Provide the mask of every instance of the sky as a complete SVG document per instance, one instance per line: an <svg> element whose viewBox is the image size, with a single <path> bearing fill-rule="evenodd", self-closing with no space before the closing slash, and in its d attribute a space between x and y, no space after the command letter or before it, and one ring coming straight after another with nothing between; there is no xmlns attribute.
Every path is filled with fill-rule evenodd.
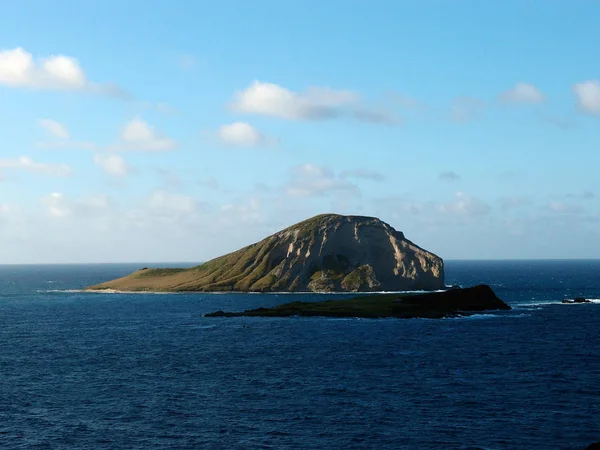
<svg viewBox="0 0 600 450"><path fill-rule="evenodd" d="M321 213L375 216L402 231L412 241L446 259L600 258L600 26L600 2L589 0L423 1L381 0L197 1L127 0L68 1L4 0L0 7L0 264L46 263L203 261L257 241L289 225Z"/></svg>

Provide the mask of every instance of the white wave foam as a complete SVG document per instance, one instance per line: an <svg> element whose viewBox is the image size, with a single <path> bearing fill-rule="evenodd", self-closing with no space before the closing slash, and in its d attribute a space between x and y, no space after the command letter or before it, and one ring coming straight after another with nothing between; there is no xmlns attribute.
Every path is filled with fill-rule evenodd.
<svg viewBox="0 0 600 450"><path fill-rule="evenodd" d="M445 318L442 320L484 320L498 318L519 318L528 317L532 314L525 313L515 314L493 314L477 313L479 314L474 314L462 316Z"/></svg>
<svg viewBox="0 0 600 450"><path fill-rule="evenodd" d="M38 290L35 292L42 293L75 293L98 294L128 294L137 295L142 294L165 295L182 294L186 292L165 292L143 291L123 291L112 289L95 290L79 289L50 289L46 290Z"/></svg>
<svg viewBox="0 0 600 450"><path fill-rule="evenodd" d="M562 301L558 300L554 301L541 301L526 303L520 303L517 305L515 305L516 308L521 307L538 307L557 304L562 304Z"/></svg>
<svg viewBox="0 0 600 450"><path fill-rule="evenodd" d="M550 305L573 305L596 304L600 304L600 299L593 299L585 299L588 301L581 303L569 302L565 303L561 300L554 300L542 301L527 303L520 303L514 306L515 309L519 309L521 307L542 307Z"/></svg>
<svg viewBox="0 0 600 450"><path fill-rule="evenodd" d="M497 318L502 316L495 314L474 314L470 315L463 316L457 317L452 317L447 319L454 320L458 319L461 320L479 320Z"/></svg>

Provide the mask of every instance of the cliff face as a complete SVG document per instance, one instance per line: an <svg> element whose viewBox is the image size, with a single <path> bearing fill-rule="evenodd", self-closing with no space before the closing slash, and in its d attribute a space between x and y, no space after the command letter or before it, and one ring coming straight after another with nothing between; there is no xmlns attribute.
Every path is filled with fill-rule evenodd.
<svg viewBox="0 0 600 450"><path fill-rule="evenodd" d="M120 279L94 286L89 289L100 289L168 291L372 291L431 290L444 288L443 261L437 256L417 246L387 224L375 218L357 216L321 215L299 223L283 230L259 242L190 269L144 269Z"/></svg>

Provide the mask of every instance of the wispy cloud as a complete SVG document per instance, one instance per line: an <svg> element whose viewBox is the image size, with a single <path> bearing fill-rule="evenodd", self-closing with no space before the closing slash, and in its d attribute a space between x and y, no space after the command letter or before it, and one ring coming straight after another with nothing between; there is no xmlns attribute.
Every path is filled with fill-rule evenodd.
<svg viewBox="0 0 600 450"><path fill-rule="evenodd" d="M289 182L284 186L285 191L289 196L296 197L305 197L322 196L332 192L347 193L357 195L359 191L358 187L344 179L336 176L332 170L326 167L312 164L305 164L292 168Z"/></svg>
<svg viewBox="0 0 600 450"><path fill-rule="evenodd" d="M28 156L22 156L18 158L9 159L0 159L0 170L20 170L40 174L58 176L67 176L71 174L71 170L69 166L65 164L41 163L36 162Z"/></svg>
<svg viewBox="0 0 600 450"><path fill-rule="evenodd" d="M96 154L94 157L94 163L98 166L109 175L114 176L122 177L127 175L130 173L131 169L124 158L122 156L115 154Z"/></svg>
<svg viewBox="0 0 600 450"><path fill-rule="evenodd" d="M483 114L485 103L483 100L471 97L461 97L456 99L452 102L450 114L451 120L457 123L466 123L480 118Z"/></svg>
<svg viewBox="0 0 600 450"><path fill-rule="evenodd" d="M438 179L443 180L441 181L452 182L457 181L461 179L461 176L456 173L452 171L447 171L443 172L438 175Z"/></svg>
<svg viewBox="0 0 600 450"><path fill-rule="evenodd" d="M576 96L579 108L583 111L590 114L600 115L600 80L590 80L584 82L578 83L573 86L573 91Z"/></svg>
<svg viewBox="0 0 600 450"><path fill-rule="evenodd" d="M520 82L518 82L510 89L500 94L500 98L504 103L515 104L539 104L544 102L546 98L544 94L535 86L531 84Z"/></svg>
<svg viewBox="0 0 600 450"><path fill-rule="evenodd" d="M86 150L94 151L98 153L120 151L144 151L151 152L168 151L176 149L178 145L176 141L167 136L163 133L150 125L140 117L135 117L125 124L120 133L119 138L117 143L109 145L102 145L89 141L75 141L64 138L57 140L39 142L35 143L35 148L50 149L63 149ZM68 131L65 126L63 131L57 127L57 123L52 125L54 129L52 133L57 137L56 132Z"/></svg>
<svg viewBox="0 0 600 450"><path fill-rule="evenodd" d="M492 209L490 205L484 201L459 191L455 195L454 199L452 201L438 204L436 208L439 213L468 217L483 216L489 214Z"/></svg>
<svg viewBox="0 0 600 450"><path fill-rule="evenodd" d="M152 127L140 117L136 117L128 122L123 129L121 135L122 144L118 144L113 148L116 150L129 150L152 151L157 151L172 150L177 147L177 143L159 131Z"/></svg>
<svg viewBox="0 0 600 450"><path fill-rule="evenodd" d="M48 133L52 136L59 139L67 139L70 137L68 129L62 124L56 121L49 119L40 119L39 122L40 126Z"/></svg>

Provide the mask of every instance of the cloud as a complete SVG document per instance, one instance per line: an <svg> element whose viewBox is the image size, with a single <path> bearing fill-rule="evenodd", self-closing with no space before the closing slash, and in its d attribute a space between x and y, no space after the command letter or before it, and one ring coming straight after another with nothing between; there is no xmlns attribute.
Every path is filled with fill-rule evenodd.
<svg viewBox="0 0 600 450"><path fill-rule="evenodd" d="M315 120L331 118L341 115L341 108L354 104L358 101L358 96L352 91L337 91L327 88L312 87L303 93L296 93L276 84L254 81L249 87L235 95L235 99L231 106L234 110L245 113L266 115L291 120Z"/></svg>
<svg viewBox="0 0 600 450"><path fill-rule="evenodd" d="M5 169L23 170L34 173L57 176L67 176L71 174L71 170L69 166L64 164L40 163L35 162L34 160L27 156L22 156L18 158L8 159L0 159L0 170Z"/></svg>
<svg viewBox="0 0 600 450"><path fill-rule="evenodd" d="M0 85L16 88L42 89L70 91L88 91L118 97L126 95L120 88L112 84L98 84L90 82L77 59L62 55L54 55L42 58L34 59L33 55L22 48L18 47L14 49L0 50Z"/></svg>
<svg viewBox="0 0 600 450"><path fill-rule="evenodd" d="M154 216L163 221L172 221L177 220L178 217L193 214L197 212L199 205L198 201L193 197L171 193L161 190L152 193L147 202L147 206L149 210Z"/></svg>
<svg viewBox="0 0 600 450"><path fill-rule="evenodd" d="M461 176L452 171L447 171L440 173L438 176L439 179L443 181L452 182L456 181L461 180Z"/></svg>
<svg viewBox="0 0 600 450"><path fill-rule="evenodd" d="M346 170L340 173L340 178L344 179L351 178L356 178L369 180L377 182L381 182L385 179L384 175L379 172L365 169L358 169L354 170Z"/></svg>
<svg viewBox="0 0 600 450"><path fill-rule="evenodd" d="M377 109L367 108L361 105L361 98L356 92L345 90L336 90L326 87L311 87L301 93L292 91L276 84L258 81L254 81L251 85L244 90L236 93L230 107L235 111L243 113L264 115L288 120L301 121L321 120L348 117L361 122L381 124L398 124L398 119L388 111Z"/></svg>
<svg viewBox="0 0 600 450"><path fill-rule="evenodd" d="M261 200L257 197L250 197L245 202L231 203L222 205L219 215L219 222L225 225L231 226L241 222L245 224L261 224L263 221L263 217L261 209Z"/></svg>
<svg viewBox="0 0 600 450"><path fill-rule="evenodd" d="M40 149L51 149L55 150L62 149L88 150L95 151L100 151L105 150L100 146L92 142L86 141L59 140L60 141L47 141L37 142L34 144L35 148Z"/></svg>
<svg viewBox="0 0 600 450"><path fill-rule="evenodd" d="M285 191L289 196L296 197L306 197L323 196L332 192L346 193L358 195L360 191L357 186L343 179L336 177L333 171L328 168L311 164L305 164L292 168L291 173L291 180L285 185Z"/></svg>
<svg viewBox="0 0 600 450"><path fill-rule="evenodd" d="M94 157L94 163L104 170L108 174L114 176L127 176L130 172L130 168L125 159L119 155L115 154L96 154Z"/></svg>
<svg viewBox="0 0 600 450"><path fill-rule="evenodd" d="M578 105L581 110L590 114L595 114L600 115L600 81L596 80L590 80L573 85L573 91L577 98Z"/></svg>
<svg viewBox="0 0 600 450"><path fill-rule="evenodd" d="M502 102L516 104L518 103L535 104L543 103L547 97L534 85L526 83L518 82L515 86L501 94L500 98Z"/></svg>
<svg viewBox="0 0 600 450"><path fill-rule="evenodd" d="M99 152L126 151L163 151L172 150L177 147L177 142L152 127L146 122L139 117L136 117L124 125L120 134L118 143L106 146L99 145L89 141L72 141L67 139L63 139L59 141L39 142L35 144L35 148L52 149L72 149L89 150Z"/></svg>
<svg viewBox="0 0 600 450"><path fill-rule="evenodd" d="M563 130L570 129L574 128L575 125L573 121L568 118L555 115L544 115L540 118L545 122Z"/></svg>
<svg viewBox="0 0 600 450"><path fill-rule="evenodd" d="M69 206L64 194L57 192L55 192L41 198L42 203L46 206L48 211L51 216L58 218L63 218L67 216L71 213Z"/></svg>
<svg viewBox="0 0 600 450"><path fill-rule="evenodd" d="M223 144L233 147L253 147L268 146L274 144L276 140L266 136L249 124L244 122L235 122L230 124L221 126L217 132L217 136Z"/></svg>
<svg viewBox="0 0 600 450"><path fill-rule="evenodd" d="M351 117L357 120L362 122L374 124L391 125L398 125L402 122L390 112L385 110L372 109L362 108L357 108L351 112Z"/></svg>
<svg viewBox="0 0 600 450"><path fill-rule="evenodd" d="M136 117L126 124L122 131L121 136L122 144L113 147L114 150L129 150L152 151L162 151L175 149L177 145L176 142L166 136L153 128L146 122L140 118Z"/></svg>
<svg viewBox="0 0 600 450"><path fill-rule="evenodd" d="M547 204L547 209L551 212L559 214L578 214L584 211L581 207L582 206L567 203L559 201L555 201Z"/></svg>
<svg viewBox="0 0 600 450"><path fill-rule="evenodd" d="M68 129L62 124L56 121L48 119L40 119L39 122L40 126L48 133L54 137L61 139L69 139L69 134Z"/></svg>
<svg viewBox="0 0 600 450"><path fill-rule="evenodd" d="M451 120L457 123L466 123L481 117L485 104L482 100L470 97L461 97L453 100L451 107Z"/></svg>
<svg viewBox="0 0 600 450"><path fill-rule="evenodd" d="M488 215L491 211L491 206L483 201L468 195L468 194L459 191L455 195L454 201L438 204L436 208L439 213L446 214L471 217Z"/></svg>

